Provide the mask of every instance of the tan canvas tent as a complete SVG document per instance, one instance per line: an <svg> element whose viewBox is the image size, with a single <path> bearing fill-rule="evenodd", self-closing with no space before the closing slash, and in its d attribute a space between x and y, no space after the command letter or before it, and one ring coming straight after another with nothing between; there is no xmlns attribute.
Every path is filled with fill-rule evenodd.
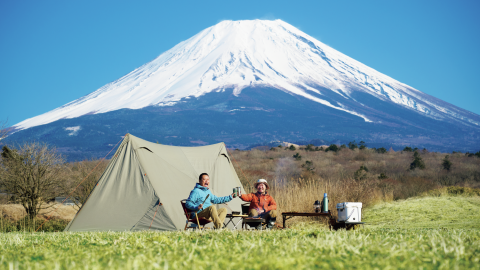
<svg viewBox="0 0 480 270"><path fill-rule="evenodd" d="M180 201L187 198L197 182L200 174L206 171L210 176L210 188L215 196L226 196L232 193L232 188L242 186L235 171L231 160L228 154L224 143L198 147L180 147L163 145L146 141L131 135L127 134L89 197L70 224L66 227L65 231L102 231L179 230L184 229L186 220ZM238 197L227 204L233 211L240 211L241 201Z"/></svg>

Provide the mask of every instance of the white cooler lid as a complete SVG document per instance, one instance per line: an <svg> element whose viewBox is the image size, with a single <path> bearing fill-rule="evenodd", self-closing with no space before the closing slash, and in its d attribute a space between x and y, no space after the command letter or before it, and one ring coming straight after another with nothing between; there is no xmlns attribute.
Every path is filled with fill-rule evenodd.
<svg viewBox="0 0 480 270"><path fill-rule="evenodd" d="M348 208L346 207L351 208L355 207L359 208L362 208L362 203L360 202L345 202L341 203L338 203L337 205L337 209Z"/></svg>

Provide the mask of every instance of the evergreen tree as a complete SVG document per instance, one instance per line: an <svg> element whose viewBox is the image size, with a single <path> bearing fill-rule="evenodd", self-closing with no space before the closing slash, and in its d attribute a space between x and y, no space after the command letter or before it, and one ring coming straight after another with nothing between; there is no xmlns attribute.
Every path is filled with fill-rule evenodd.
<svg viewBox="0 0 480 270"><path fill-rule="evenodd" d="M452 165L451 161L449 159L449 155L446 155L444 159L443 160L442 166L444 170L445 170L449 171Z"/></svg>
<svg viewBox="0 0 480 270"><path fill-rule="evenodd" d="M377 151L375 152L383 154L387 152L386 148L382 147L375 150Z"/></svg>
<svg viewBox="0 0 480 270"><path fill-rule="evenodd" d="M357 148L358 148L358 146L355 142L355 139L353 142L349 142L348 145L349 149L353 150Z"/></svg>
<svg viewBox="0 0 480 270"><path fill-rule="evenodd" d="M361 140L359 149L361 150L366 149L366 145L367 146L365 142L363 140L362 142Z"/></svg>
<svg viewBox="0 0 480 270"><path fill-rule="evenodd" d="M425 169L425 165L423 160L422 159L420 155L416 150L414 153L414 159L412 163L410 165L410 170L413 170L417 168L421 169Z"/></svg>

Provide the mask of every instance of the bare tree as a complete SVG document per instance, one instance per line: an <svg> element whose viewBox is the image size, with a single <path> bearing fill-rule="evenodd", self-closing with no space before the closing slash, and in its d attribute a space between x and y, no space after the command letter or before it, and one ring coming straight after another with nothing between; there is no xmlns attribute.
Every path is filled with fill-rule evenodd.
<svg viewBox="0 0 480 270"><path fill-rule="evenodd" d="M62 187L63 192L67 195L71 194L71 200L80 208L86 201L91 192L94 188L96 184L108 165L108 161L104 160L83 160L85 161L76 162L68 164L68 177L66 177L67 181L63 182Z"/></svg>
<svg viewBox="0 0 480 270"><path fill-rule="evenodd" d="M0 163L0 188L16 197L17 200L22 204L30 218L34 219L40 210L49 207L47 203L49 199L55 198L59 191L58 187L62 180L61 173L64 166L64 159L54 148L41 143L26 143L22 145L17 149L12 149L6 146L2 148Z"/></svg>

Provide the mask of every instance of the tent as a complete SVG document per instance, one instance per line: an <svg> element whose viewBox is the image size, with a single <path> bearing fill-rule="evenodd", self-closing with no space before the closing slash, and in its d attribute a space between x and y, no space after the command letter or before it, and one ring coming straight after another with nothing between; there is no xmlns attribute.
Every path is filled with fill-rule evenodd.
<svg viewBox="0 0 480 270"><path fill-rule="evenodd" d="M127 134L87 200L64 231L127 231L156 230L163 231L184 229L186 220L180 201L187 198L196 184L201 173L208 173L210 177L210 188L215 196L226 196L232 193L233 187L242 187L224 143L195 147L178 147L149 142L131 135ZM228 203L228 207L239 212L241 208L241 201L238 197Z"/></svg>

